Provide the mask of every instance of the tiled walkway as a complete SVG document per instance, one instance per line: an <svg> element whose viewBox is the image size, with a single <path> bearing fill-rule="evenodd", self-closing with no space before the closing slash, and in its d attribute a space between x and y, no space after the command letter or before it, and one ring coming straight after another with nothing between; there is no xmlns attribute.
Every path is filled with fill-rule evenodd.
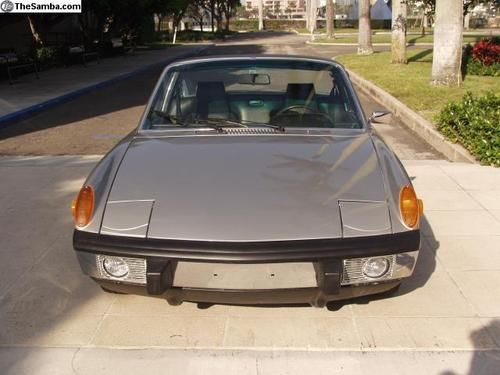
<svg viewBox="0 0 500 375"><path fill-rule="evenodd" d="M418 193L425 201L424 244L414 277L405 281L395 297L359 301L334 311L305 307L262 308L255 307L215 306L202 310L190 302L174 308L161 299L105 294L90 280L81 274L71 247L72 227L68 204L88 172L100 157L84 157L5 157L0 159L0 175L10 177L0 182L0 374L12 373L51 356L61 357L61 366L76 356L76 364L89 371L90 359L98 355L111 366L112 348L158 348L158 357L170 356L176 365L181 367L184 350L188 349L204 363L230 370L231 363L253 363L244 373L255 374L255 363L266 366L266 357L277 355L284 367L280 370L301 368L301 353L310 353L312 369L335 358L346 366L362 366L387 357L394 365L401 361L414 361L418 373L438 374L437 369L463 373L476 363L488 366L498 360L500 344L500 191L500 169L441 161L404 161ZM239 350L256 351L258 359L251 360L243 354L237 356ZM132 352L128 359L155 354L151 351ZM211 353L221 353L218 366ZM238 362L225 362L230 356L237 357ZM361 352L369 352L368 357L359 357ZM41 347L61 347L52 351ZM322 352L329 352L328 358L321 357ZM477 356L487 356L477 363ZM14 363L8 358L19 358Z"/></svg>

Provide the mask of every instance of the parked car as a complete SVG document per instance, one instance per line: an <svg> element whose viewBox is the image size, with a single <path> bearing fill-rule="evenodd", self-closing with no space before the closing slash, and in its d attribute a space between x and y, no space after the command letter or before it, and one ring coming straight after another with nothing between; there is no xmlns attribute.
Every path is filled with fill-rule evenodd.
<svg viewBox="0 0 500 375"><path fill-rule="evenodd" d="M336 62L314 58L274 56L194 58L174 63L166 68L158 82L137 129L116 145L93 170L73 203L73 213L75 221L74 248L83 271L108 291L158 296L175 305L185 301L244 304L305 303L323 307L327 302L384 292L392 289L413 273L420 246L419 222L422 214L422 206L400 161L369 124L385 112L375 113L366 120L345 70Z"/></svg>

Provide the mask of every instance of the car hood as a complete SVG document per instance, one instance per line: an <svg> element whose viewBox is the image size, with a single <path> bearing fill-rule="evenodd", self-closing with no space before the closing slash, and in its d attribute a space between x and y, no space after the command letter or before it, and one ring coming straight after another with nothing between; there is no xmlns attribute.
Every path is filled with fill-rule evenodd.
<svg viewBox="0 0 500 375"><path fill-rule="evenodd" d="M383 223L389 221L382 174L370 136L363 133L355 136L275 135L236 136L228 135L209 135L145 138L134 139L124 157L110 192L100 233L156 238L211 241L266 241L332 238L342 237L346 228L341 216L342 204L350 210L346 217L360 216L362 221L349 226L372 234L387 231L387 225L371 227L370 212L351 205L358 202L365 207L372 206L375 222L381 214Z"/></svg>

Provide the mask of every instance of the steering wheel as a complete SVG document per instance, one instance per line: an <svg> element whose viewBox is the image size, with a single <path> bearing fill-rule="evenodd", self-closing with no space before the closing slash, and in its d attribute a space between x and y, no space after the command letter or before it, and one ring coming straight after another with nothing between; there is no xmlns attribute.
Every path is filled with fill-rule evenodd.
<svg viewBox="0 0 500 375"><path fill-rule="evenodd" d="M289 112L292 112L303 115L309 114L307 115L319 115L328 121L328 123L333 125L333 123L330 117L325 113L312 109L312 108L305 105L297 104L299 105L292 105L284 108L277 112L272 118L270 122L271 122L277 118L288 115Z"/></svg>

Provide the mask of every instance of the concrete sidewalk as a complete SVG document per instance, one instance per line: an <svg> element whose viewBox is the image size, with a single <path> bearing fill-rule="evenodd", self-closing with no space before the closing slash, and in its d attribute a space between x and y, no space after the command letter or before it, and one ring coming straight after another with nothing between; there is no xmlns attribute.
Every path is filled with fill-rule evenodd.
<svg viewBox="0 0 500 375"><path fill-rule="evenodd" d="M173 373L239 373L243 374L282 373L367 373L432 374L447 373L494 374L499 367L500 329L500 169L480 166L428 160L404 162L418 193L425 201L424 243L414 276L405 282L394 297L362 299L346 305L320 309L305 307L245 307L216 305L204 310L189 302L174 308L161 299L103 293L90 279L82 275L72 250L72 222L69 209L71 199L99 157L2 157L0 161L0 191L0 374L65 374L74 371L80 374L119 373L138 373L142 365L150 366L147 373L164 373L169 364Z"/></svg>
<svg viewBox="0 0 500 375"><path fill-rule="evenodd" d="M0 86L0 125L16 115L20 116L25 112L56 104L69 98L95 88L100 87L107 82L122 79L152 67L160 65L173 59L185 57L199 52L210 45L184 45L159 50L141 51L112 58L102 59L100 63L90 62L87 66L75 65L66 68L54 69L41 72L39 81L30 75L24 75L20 77L20 81L13 85L3 82Z"/></svg>

